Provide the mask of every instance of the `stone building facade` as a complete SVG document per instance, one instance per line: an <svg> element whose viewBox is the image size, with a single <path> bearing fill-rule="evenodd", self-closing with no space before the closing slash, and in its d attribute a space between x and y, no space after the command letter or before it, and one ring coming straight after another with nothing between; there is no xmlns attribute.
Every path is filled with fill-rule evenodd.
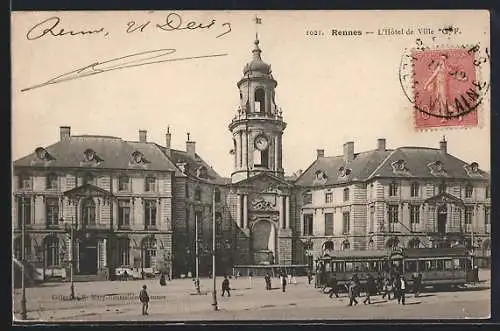
<svg viewBox="0 0 500 331"><path fill-rule="evenodd" d="M342 155L327 158L323 150L317 150L317 159L299 176L286 177L283 168L283 137L286 127L282 110L276 103L277 82L269 65L262 60L260 45L256 39L251 61L244 66L243 75L237 84L241 102L228 126L232 136L234 169L229 179L222 177L196 153L196 144L188 134L184 150L172 149L170 129L166 134L164 144L147 142L147 131L139 130L139 141L133 142L114 137L92 136L71 136L69 127L60 127L61 140L50 146L37 148L33 153L14 162L13 205L14 255L21 256L20 228L24 218L27 237L26 258L49 276L64 275L72 259L77 274L88 274L105 277L121 267L153 273L163 270L174 277L196 273L197 257L199 274L203 277L211 272L213 232L216 237L216 269L219 274L229 273L235 265L313 265L313 260L329 250L363 250L397 246L412 247L434 247L464 244L487 257L490 251L491 204L488 173L481 170L476 162L465 162L448 153L444 136L438 148L418 147L387 148L385 139L378 139L372 151L355 152L354 142L344 143Z"/></svg>

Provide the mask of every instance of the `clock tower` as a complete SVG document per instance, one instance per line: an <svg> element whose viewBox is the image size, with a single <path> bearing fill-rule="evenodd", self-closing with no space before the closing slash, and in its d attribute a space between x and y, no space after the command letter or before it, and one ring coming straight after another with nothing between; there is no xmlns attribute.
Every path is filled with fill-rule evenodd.
<svg viewBox="0 0 500 331"><path fill-rule="evenodd" d="M262 60L258 37L255 39L251 62L245 65L242 77L237 84L239 91L239 104L236 115L228 126L233 136L234 171L231 175L232 182L234 183L261 173L268 173L280 177L284 177L284 171L282 165L282 136L287 124L283 121L281 109L275 103L275 90L277 83L272 74L271 66Z"/></svg>

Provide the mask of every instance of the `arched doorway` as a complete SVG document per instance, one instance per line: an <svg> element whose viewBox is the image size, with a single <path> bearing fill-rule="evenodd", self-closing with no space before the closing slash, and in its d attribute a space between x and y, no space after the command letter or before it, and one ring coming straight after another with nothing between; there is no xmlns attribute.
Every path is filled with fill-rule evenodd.
<svg viewBox="0 0 500 331"><path fill-rule="evenodd" d="M89 234L87 236L83 236L79 241L79 266L78 273L84 275L96 275L98 268L98 241L96 237Z"/></svg>
<svg viewBox="0 0 500 331"><path fill-rule="evenodd" d="M322 246L322 252L323 256L329 255L330 253L334 251L334 242L330 240L326 241L325 241Z"/></svg>
<svg viewBox="0 0 500 331"><path fill-rule="evenodd" d="M447 215L447 205L440 205L437 209L437 232L441 235L445 235L446 231Z"/></svg>
<svg viewBox="0 0 500 331"><path fill-rule="evenodd" d="M273 264L275 258L276 236L276 232L275 227L270 221L266 220L259 220L253 224L252 231L252 248L254 259L254 263L259 264Z"/></svg>

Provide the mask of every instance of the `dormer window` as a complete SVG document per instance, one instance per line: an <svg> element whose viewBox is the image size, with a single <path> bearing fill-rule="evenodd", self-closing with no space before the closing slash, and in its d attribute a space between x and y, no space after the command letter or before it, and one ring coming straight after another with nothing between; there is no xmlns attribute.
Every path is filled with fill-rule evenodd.
<svg viewBox="0 0 500 331"><path fill-rule="evenodd" d="M87 149L84 151L84 155L85 161L90 162L95 160L96 153L91 149Z"/></svg>
<svg viewBox="0 0 500 331"><path fill-rule="evenodd" d="M408 169L406 165L406 161L401 159L398 160L391 163L391 164L394 173L408 172Z"/></svg>
<svg viewBox="0 0 500 331"><path fill-rule="evenodd" d="M48 153L48 152L45 148L41 147L39 147L35 149L35 154L38 159L42 161L49 161L54 160L54 157Z"/></svg>
<svg viewBox="0 0 500 331"><path fill-rule="evenodd" d="M345 177L350 175L351 173L351 169L350 169L342 166L339 168L338 175L340 177Z"/></svg>
<svg viewBox="0 0 500 331"><path fill-rule="evenodd" d="M323 170L317 170L314 175L314 181L315 183L322 184L326 183L328 176L327 176L325 171Z"/></svg>
<svg viewBox="0 0 500 331"><path fill-rule="evenodd" d="M446 170L444 167L444 166L441 161L440 162L439 160L432 163L428 164L428 166L431 172L434 176L446 176L447 174Z"/></svg>
<svg viewBox="0 0 500 331"><path fill-rule="evenodd" d="M477 162L473 162L469 165L465 165L464 168L469 176L474 177L482 177L481 171L479 170L479 166Z"/></svg>
<svg viewBox="0 0 500 331"><path fill-rule="evenodd" d="M176 165L183 174L187 174L188 170L188 166L186 162L178 162Z"/></svg>
<svg viewBox="0 0 500 331"><path fill-rule="evenodd" d="M197 173L197 177L202 178L207 178L208 174L207 173L207 168L204 166L202 166L198 168Z"/></svg>

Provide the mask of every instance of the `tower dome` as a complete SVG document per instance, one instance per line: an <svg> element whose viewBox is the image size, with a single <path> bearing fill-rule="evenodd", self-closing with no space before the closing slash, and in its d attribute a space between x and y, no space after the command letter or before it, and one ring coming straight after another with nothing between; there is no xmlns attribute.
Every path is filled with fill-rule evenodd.
<svg viewBox="0 0 500 331"><path fill-rule="evenodd" d="M254 42L255 46L253 50L252 49L253 57L252 61L246 64L243 71L244 75L255 73L258 73L267 75L271 74L271 66L263 61L261 58L261 52L262 52L259 46L259 41L257 37Z"/></svg>

